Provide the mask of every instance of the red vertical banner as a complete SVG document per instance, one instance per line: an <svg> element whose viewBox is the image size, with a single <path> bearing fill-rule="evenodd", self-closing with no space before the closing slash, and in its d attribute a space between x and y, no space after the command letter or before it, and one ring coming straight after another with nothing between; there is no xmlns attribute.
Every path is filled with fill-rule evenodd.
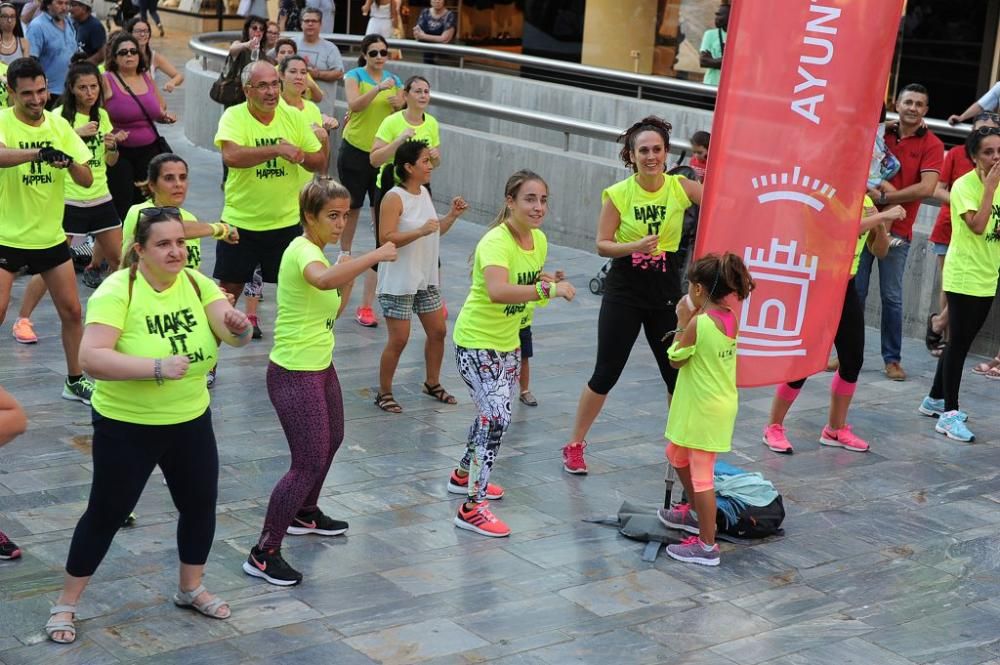
<svg viewBox="0 0 1000 665"><path fill-rule="evenodd" d="M823 369L837 329L854 250L877 122L886 86L903 0L734 0L712 135L709 174L705 186L695 254L729 251L743 256L758 287L740 307L739 386L769 385L802 378Z"/></svg>

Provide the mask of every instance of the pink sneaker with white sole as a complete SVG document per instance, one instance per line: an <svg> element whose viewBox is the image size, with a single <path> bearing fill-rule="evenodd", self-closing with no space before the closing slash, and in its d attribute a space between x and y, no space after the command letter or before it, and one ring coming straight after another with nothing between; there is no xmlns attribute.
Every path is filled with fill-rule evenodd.
<svg viewBox="0 0 1000 665"><path fill-rule="evenodd" d="M771 451L782 454L793 454L793 449L785 434L785 428L780 424L771 424L766 427L763 432L762 441Z"/></svg>
<svg viewBox="0 0 1000 665"><path fill-rule="evenodd" d="M834 447L839 447L856 452L867 452L871 449L868 443L853 433L850 425L846 424L841 428L834 430L828 426L824 426L819 442L823 445Z"/></svg>

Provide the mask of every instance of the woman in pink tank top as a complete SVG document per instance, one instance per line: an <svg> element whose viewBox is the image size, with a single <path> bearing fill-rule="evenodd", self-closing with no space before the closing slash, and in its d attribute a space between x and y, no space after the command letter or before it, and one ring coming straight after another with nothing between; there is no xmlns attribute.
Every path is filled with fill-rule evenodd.
<svg viewBox="0 0 1000 665"><path fill-rule="evenodd" d="M154 123L171 124L177 119L167 111L165 103L148 70L148 65L142 57L136 38L128 33L120 33L111 43L104 82L105 106L115 130L128 132L127 138L118 142L120 157L115 166L108 169L108 184L116 208L123 219L131 206L142 201L144 197L134 183L145 179L150 159L165 151Z"/></svg>

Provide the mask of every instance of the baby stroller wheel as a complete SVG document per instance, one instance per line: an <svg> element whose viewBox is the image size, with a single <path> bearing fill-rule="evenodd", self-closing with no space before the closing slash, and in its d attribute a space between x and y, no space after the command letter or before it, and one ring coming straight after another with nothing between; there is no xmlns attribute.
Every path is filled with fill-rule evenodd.
<svg viewBox="0 0 1000 665"><path fill-rule="evenodd" d="M602 278L594 277L589 282L589 288L592 294L599 295L603 292L604 288L604 281Z"/></svg>

